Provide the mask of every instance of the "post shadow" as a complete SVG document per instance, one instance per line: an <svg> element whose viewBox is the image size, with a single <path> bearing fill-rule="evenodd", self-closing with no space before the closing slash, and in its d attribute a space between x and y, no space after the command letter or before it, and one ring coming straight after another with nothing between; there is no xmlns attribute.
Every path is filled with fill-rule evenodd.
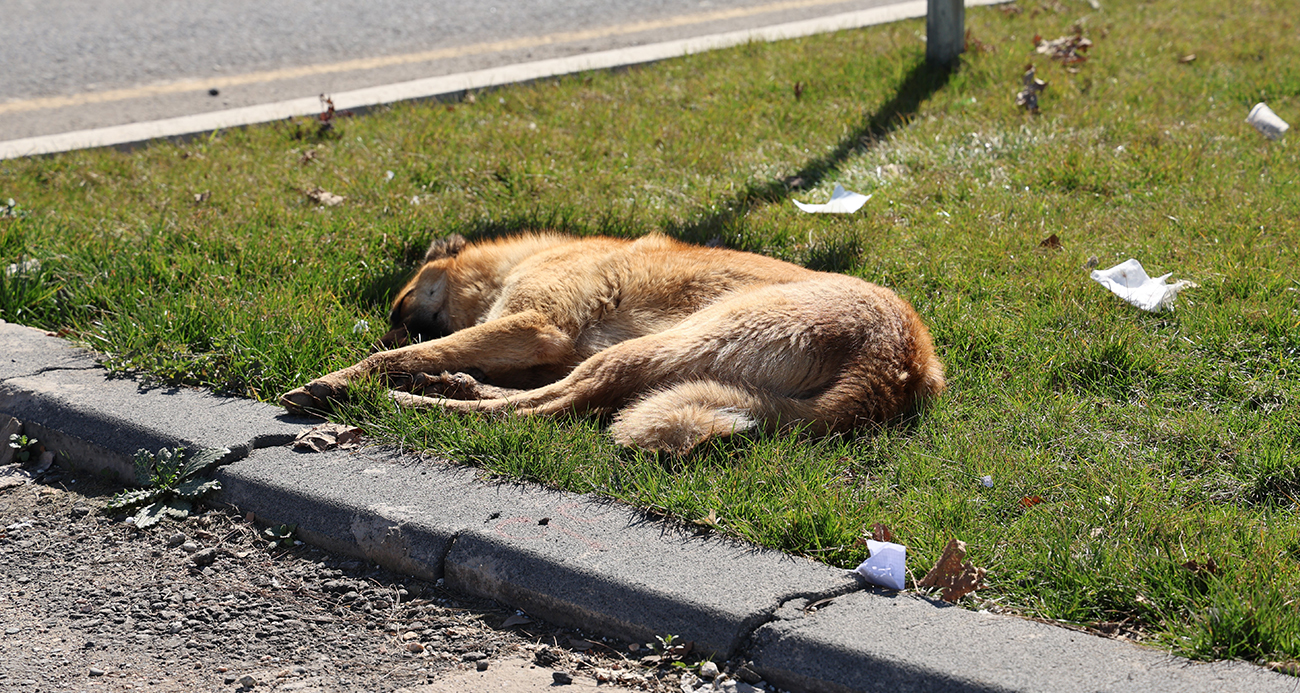
<svg viewBox="0 0 1300 693"><path fill-rule="evenodd" d="M921 103L947 84L956 65L933 65L922 58L908 73L899 84L892 98L873 113L866 114L858 126L831 151L809 161L795 174L784 179L750 183L729 203L717 205L717 213L665 229L667 233L683 240L702 243L721 235L737 221L759 206L781 202L796 191L817 186L829 175L837 171L852 153L865 150L894 130L907 123L918 111Z"/></svg>
<svg viewBox="0 0 1300 693"><path fill-rule="evenodd" d="M839 169L852 153L865 150L897 128L906 124L919 110L920 104L947 84L956 66L933 65L921 58L899 83L893 96L876 111L865 115L857 127L830 152L807 162L796 174L783 179L748 183L731 201L717 204L717 212L685 223L669 225L662 230L669 235L690 242L705 243L720 235L754 209L762 205L781 202L797 191L814 187ZM456 229L447 229L477 240L499 237L546 228L562 231L582 224L571 218L568 211L535 210L528 214L517 214L505 219L477 220ZM410 269L398 269L379 277L363 290L362 305L383 302L409 277ZM404 260L414 266L423 255L423 246L413 247Z"/></svg>

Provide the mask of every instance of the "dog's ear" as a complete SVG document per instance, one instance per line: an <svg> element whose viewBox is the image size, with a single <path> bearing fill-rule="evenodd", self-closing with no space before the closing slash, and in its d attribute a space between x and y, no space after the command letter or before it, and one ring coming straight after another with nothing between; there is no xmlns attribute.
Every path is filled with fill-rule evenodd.
<svg viewBox="0 0 1300 693"><path fill-rule="evenodd" d="M424 259L425 263L448 257L454 257L469 243L462 235L454 233L444 238L435 240L430 246Z"/></svg>

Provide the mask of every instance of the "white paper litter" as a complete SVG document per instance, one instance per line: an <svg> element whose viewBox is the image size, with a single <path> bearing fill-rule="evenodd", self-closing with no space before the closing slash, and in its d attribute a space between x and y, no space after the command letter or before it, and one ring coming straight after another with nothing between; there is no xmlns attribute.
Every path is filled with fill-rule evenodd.
<svg viewBox="0 0 1300 693"><path fill-rule="evenodd" d="M992 488L994 485L993 479L991 475L987 475L980 478L983 486L990 488Z"/></svg>
<svg viewBox="0 0 1300 693"><path fill-rule="evenodd" d="M890 589L899 590L904 589L906 572L906 547L897 543L867 540L870 557L854 570L870 583Z"/></svg>
<svg viewBox="0 0 1300 693"><path fill-rule="evenodd" d="M1090 277L1132 305L1146 311L1155 312L1171 308L1177 293L1182 289L1199 286L1193 282L1184 279L1168 285L1165 281L1172 273L1154 278L1150 278L1138 260L1130 259L1106 270L1093 270Z"/></svg>
<svg viewBox="0 0 1300 693"><path fill-rule="evenodd" d="M807 204L797 201L793 203L806 213L834 213L847 214L857 212L872 196L846 191L838 182L835 187L829 202L825 204Z"/></svg>

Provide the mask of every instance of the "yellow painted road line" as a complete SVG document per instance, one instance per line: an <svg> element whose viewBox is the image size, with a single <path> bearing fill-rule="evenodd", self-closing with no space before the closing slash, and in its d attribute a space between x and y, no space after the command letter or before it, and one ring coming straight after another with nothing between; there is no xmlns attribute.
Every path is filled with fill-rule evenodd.
<svg viewBox="0 0 1300 693"><path fill-rule="evenodd" d="M152 96L200 91L344 72L367 70L475 55L620 36L656 30L841 3L847 0L788 0L753 7L719 10L630 23L593 29L524 37L445 48L400 55L376 57L203 79L192 79L166 83L64 96L38 98L0 103L0 114L23 112L119 101Z"/></svg>

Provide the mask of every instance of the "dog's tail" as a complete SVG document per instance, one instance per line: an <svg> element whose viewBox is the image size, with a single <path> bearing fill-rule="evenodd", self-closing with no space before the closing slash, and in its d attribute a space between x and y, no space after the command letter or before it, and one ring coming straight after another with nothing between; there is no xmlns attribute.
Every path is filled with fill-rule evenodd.
<svg viewBox="0 0 1300 693"><path fill-rule="evenodd" d="M731 435L762 427L765 412L777 403L763 400L777 399L733 386L711 381L689 381L677 384L639 400L619 412L609 430L618 443L653 450L664 450L682 455L708 438Z"/></svg>

